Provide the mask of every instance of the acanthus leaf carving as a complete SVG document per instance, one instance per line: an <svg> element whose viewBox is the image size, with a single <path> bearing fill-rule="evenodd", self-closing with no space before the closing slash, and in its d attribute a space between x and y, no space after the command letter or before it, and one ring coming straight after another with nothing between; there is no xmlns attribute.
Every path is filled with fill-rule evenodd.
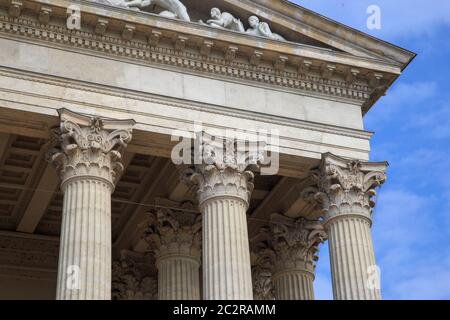
<svg viewBox="0 0 450 320"><path fill-rule="evenodd" d="M318 258L317 256L318 246L327 239L327 235L323 227L322 222L317 220L311 221L301 217L297 219L293 219L279 214L274 214L271 216L272 230L272 245L277 255L277 259L276 264L280 265L276 269L281 269L302 267L313 273Z"/></svg>
<svg viewBox="0 0 450 320"><path fill-rule="evenodd" d="M253 248L252 256L254 257L254 261L252 264L252 277L254 300L275 300L274 287L272 280L273 270L273 264L276 259L276 255L273 249L269 248L265 242L259 242L256 248ZM264 235L266 230L264 228L262 231L262 235Z"/></svg>
<svg viewBox="0 0 450 320"><path fill-rule="evenodd" d="M194 163L201 163L186 169L183 174L183 180L191 187L195 187L199 196L199 200L200 204L210 198L218 196L229 196L238 197L247 203L248 206L254 186L254 173L251 171L265 161L262 148L248 148L240 144L237 140L230 138L225 138L211 137L203 135L199 148L200 159L194 159Z"/></svg>
<svg viewBox="0 0 450 320"><path fill-rule="evenodd" d="M157 259L162 258L168 255L177 254L193 257L199 260L201 253L201 216L194 205L190 202L179 203L164 199L156 199L159 206L149 212L147 220L144 222L145 226L144 238L149 245L149 249L154 252Z"/></svg>
<svg viewBox="0 0 450 320"><path fill-rule="evenodd" d="M274 300L274 285L273 280L277 275L287 272L299 270L313 274L317 260L318 246L326 240L327 236L321 221L317 220L308 220L303 217L296 219L275 213L271 215L270 225L261 228L257 236L251 240L252 258L252 273L254 289L254 297L258 300Z"/></svg>
<svg viewBox="0 0 450 320"><path fill-rule="evenodd" d="M145 255L130 251L122 250L120 260L113 261L112 266L112 300L157 300L158 283L156 278L150 275L146 274L145 270L148 270L148 265L153 263L153 258Z"/></svg>
<svg viewBox="0 0 450 320"><path fill-rule="evenodd" d="M60 113L61 122L60 127L52 130L53 140L53 147L48 153L47 157L55 166L61 177L63 183L69 179L81 176L90 176L98 178L102 178L110 183L113 188L117 178L123 170L123 166L121 163L121 153L130 141L132 137L132 128L134 124L133 120L117 121L79 115L63 109Z"/></svg>
<svg viewBox="0 0 450 320"><path fill-rule="evenodd" d="M330 154L325 154L322 162L321 169L321 175L319 181L319 186L320 190L324 196L324 202L325 218L327 219L344 214L350 214L361 215L370 220L372 208L376 205L372 198L376 195L375 189L383 184L386 180L386 163L368 163L360 161L343 159Z"/></svg>

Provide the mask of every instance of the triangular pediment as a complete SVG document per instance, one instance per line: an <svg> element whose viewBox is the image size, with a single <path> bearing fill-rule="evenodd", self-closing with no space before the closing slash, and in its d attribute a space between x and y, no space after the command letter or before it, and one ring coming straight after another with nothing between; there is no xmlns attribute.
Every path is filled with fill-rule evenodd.
<svg viewBox="0 0 450 320"><path fill-rule="evenodd" d="M229 14L242 23L243 30L248 33L257 36L251 33L252 27L249 22L250 17L255 16L259 19L261 23L266 23L272 33L280 36L289 42L296 43L340 51L343 51L307 35L300 30L296 30L282 25L273 21L273 13L260 7L260 5L251 2L239 1L209 0L182 0L187 7L191 16L191 21L196 22L201 21L206 22L210 19L214 20L211 16L211 9L216 8L220 10L221 14ZM232 23L228 29L236 29L236 23ZM259 36L264 37L261 33ZM237 30L232 30L237 32Z"/></svg>
<svg viewBox="0 0 450 320"><path fill-rule="evenodd" d="M156 14L160 14L167 17L177 13L173 8L180 4L186 8L186 13L181 13L181 17L173 17L182 20L188 19L193 23L202 23L216 29L221 27L231 31L283 41L334 51L340 53L345 53L351 56L376 60L398 66L401 70L408 64L415 55L408 51L370 36L337 22L333 21L302 7L284 0L142 0L140 5L132 5L133 9ZM131 1L136 4L136 0L90 0L96 2L114 4L120 6L120 3ZM252 16L257 16L262 27L251 26L248 19ZM222 17L211 17L211 8L218 8ZM220 21L224 24L211 22L207 20Z"/></svg>
<svg viewBox="0 0 450 320"><path fill-rule="evenodd" d="M111 49L113 55L119 49L109 43L120 43L121 47L118 53L131 52L139 58L151 59L171 68L182 68L194 73L207 69L213 76L238 78L240 82L242 77L259 84L278 86L288 90L308 92L313 89L321 95L333 95L361 101L364 114L382 96L413 58L415 54L331 20L288 1L277 0L80 0L76 2L82 17L78 31L74 31L67 26L68 9L73 3L69 0L0 0L0 4L7 4L9 19L16 19L20 16L37 16L40 27L53 30L55 25L64 26L61 31L77 38L72 42L100 51ZM94 38L106 42L100 46L90 41ZM211 13L213 8L217 8L216 14ZM87 41L79 37L88 37ZM126 58L133 58L127 53Z"/></svg>

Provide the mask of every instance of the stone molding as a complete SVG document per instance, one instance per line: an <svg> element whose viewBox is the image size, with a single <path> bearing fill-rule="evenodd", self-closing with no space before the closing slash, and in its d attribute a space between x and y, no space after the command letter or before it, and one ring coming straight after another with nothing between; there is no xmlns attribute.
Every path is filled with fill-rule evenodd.
<svg viewBox="0 0 450 320"><path fill-rule="evenodd" d="M74 179L79 178L101 179L107 182L113 190L117 179L123 171L123 166L121 163L121 153L123 149L132 138L132 128L134 125L134 120L110 120L80 115L64 109L59 111L60 119L61 120L60 127L52 130L54 147L48 152L48 158L55 166L62 180L62 191L67 182Z"/></svg>
<svg viewBox="0 0 450 320"><path fill-rule="evenodd" d="M373 163L352 160L348 160L329 154L324 154L320 170L320 175L318 177L320 193L315 195L315 198L320 199L324 207L324 212L325 224L327 224L333 219L353 215L363 217L371 224L371 217L372 209L375 205L373 198L376 194L375 189L383 184L386 180L386 174L387 162Z"/></svg>
<svg viewBox="0 0 450 320"><path fill-rule="evenodd" d="M144 222L145 227L144 238L149 245L149 249L154 252L158 263L161 259L168 259L182 256L188 259L193 259L196 263L200 264L201 250L201 226L202 228L201 215L192 203L188 201L180 203L165 199L156 199L157 207L149 212L147 221Z"/></svg>
<svg viewBox="0 0 450 320"><path fill-rule="evenodd" d="M123 59L137 61L145 64L158 65L179 70L187 71L195 74L206 73L213 77L220 77L246 83L250 82L265 86L277 87L297 93L301 92L305 94L323 96L357 104L361 104L369 99L374 89L367 84L345 81L346 76L341 80L324 77L319 73L312 72L303 68L298 70L292 69L277 70L275 61L273 66L263 65L254 65L249 61L245 62L241 59L236 58L230 61L223 57L210 55L206 57L200 52L182 51L172 48L157 46L135 40L127 40L106 35L98 35L85 31L71 31L62 26L49 24L44 26L37 21L23 18L16 18L0 15L0 32L33 40L71 48L78 50L90 50L102 55L108 54Z"/></svg>
<svg viewBox="0 0 450 320"><path fill-rule="evenodd" d="M145 255L131 251L123 250L121 253L121 259L112 262L112 300L157 300L158 283L156 278L148 275L146 275L145 269L148 268L148 264L153 262L152 259Z"/></svg>

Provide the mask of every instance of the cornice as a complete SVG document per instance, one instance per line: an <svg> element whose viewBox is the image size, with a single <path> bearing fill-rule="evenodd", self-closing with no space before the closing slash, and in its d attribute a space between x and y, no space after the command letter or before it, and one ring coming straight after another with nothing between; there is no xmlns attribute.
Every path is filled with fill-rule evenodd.
<svg viewBox="0 0 450 320"><path fill-rule="evenodd" d="M397 68L387 70L384 62L379 66L383 72L374 71L378 67L371 65L358 65L353 59L366 59L369 64L374 62L371 59L356 57L326 49L307 46L307 50L299 44L281 42L260 38L225 30L216 30L199 24L162 18L151 14L137 12L106 6L101 12L108 15L107 19L131 19L134 24L118 27L119 23L115 23L117 33L95 34L95 25L84 26L82 31L69 31L61 22L62 18L57 16L46 25L29 15L16 17L0 15L0 32L4 37L88 54L167 69L237 82L330 99L334 99L362 105L371 100L372 92L393 80L398 73ZM80 4L93 10L93 14L100 11L93 7L102 5L81 0ZM194 36L184 34L177 24L185 25L193 30ZM134 31L130 41L119 29L128 27ZM52 0L47 2L61 5L68 1ZM147 29L136 28L141 21L147 25ZM261 59L251 59L256 52L263 55ZM314 57L308 57L308 50L315 50ZM241 36L245 38L242 43L236 42ZM233 56L228 55L229 49L233 48ZM203 50L208 42L209 50ZM120 13L118 17L113 16L116 12ZM163 27L173 29L167 31ZM155 28L152 23L160 27ZM224 33L227 37L221 38Z"/></svg>
<svg viewBox="0 0 450 320"><path fill-rule="evenodd" d="M120 28L121 33L126 25L133 25L135 31L141 30L147 32L149 36L153 30L166 31L196 38L228 42L238 45L248 46L274 52L285 55L300 56L303 58L315 58L317 54L322 55L323 61L327 63L339 63L348 64L348 58L353 59L352 66L355 67L367 68L376 71L396 74L400 72L396 63L389 63L389 61L360 56L350 55L346 53L299 43L289 42L282 42L235 32L228 30L223 30L214 28L193 22L165 18L151 13L135 11L103 4L91 1L81 0L33 0L30 5L30 0L14 0L21 2L23 6L36 11L38 15L42 7L55 9L51 14L53 17L62 13L66 18L66 10L70 5L77 4L85 15L90 15L91 21L93 17L101 18L112 21ZM236 4L238 0L223 0L242 8L243 4ZM1 0L0 3L5 2L9 5L9 0ZM273 15L279 16L279 13L273 11ZM108 28L114 27L108 23ZM253 2L251 6L256 6Z"/></svg>
<svg viewBox="0 0 450 320"><path fill-rule="evenodd" d="M357 83L351 85L343 80L326 79L314 73L305 74L292 70L279 71L272 67L264 65L254 66L242 60L227 61L223 58L212 56L206 58L199 53L185 51L181 52L173 48L161 47L156 47L137 41L127 41L111 36L98 36L92 33L80 31L73 32L60 26L41 25L35 21L23 19L12 19L6 16L0 16L0 32L10 39L35 42L48 46L72 50L80 53L93 55L151 66L214 78L243 83L247 85L251 84L257 86L312 96L349 102L361 105L369 99L372 91L369 86Z"/></svg>

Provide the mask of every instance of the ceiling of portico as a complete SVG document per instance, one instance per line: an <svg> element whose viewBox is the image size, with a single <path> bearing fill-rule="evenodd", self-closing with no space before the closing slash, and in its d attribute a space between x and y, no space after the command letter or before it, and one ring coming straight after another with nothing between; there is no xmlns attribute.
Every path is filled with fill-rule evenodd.
<svg viewBox="0 0 450 320"><path fill-rule="evenodd" d="M46 236L59 237L60 231L63 196L58 186L59 182L52 166L47 163L45 156L48 146L47 140L11 134L1 133L0 146L0 231L9 231ZM139 225L146 217L146 213L154 207L156 199L163 198L175 201L190 201L195 204L195 195L179 179L180 173L170 159L136 153L125 153L124 160L125 170L112 196L112 239L116 249L136 249L140 244ZM297 197L299 179L276 176L262 176L256 173L255 186L248 211L250 230L256 232L261 225L268 222L271 214L275 212L286 212L295 204L290 198ZM303 214L300 207L296 214Z"/></svg>

